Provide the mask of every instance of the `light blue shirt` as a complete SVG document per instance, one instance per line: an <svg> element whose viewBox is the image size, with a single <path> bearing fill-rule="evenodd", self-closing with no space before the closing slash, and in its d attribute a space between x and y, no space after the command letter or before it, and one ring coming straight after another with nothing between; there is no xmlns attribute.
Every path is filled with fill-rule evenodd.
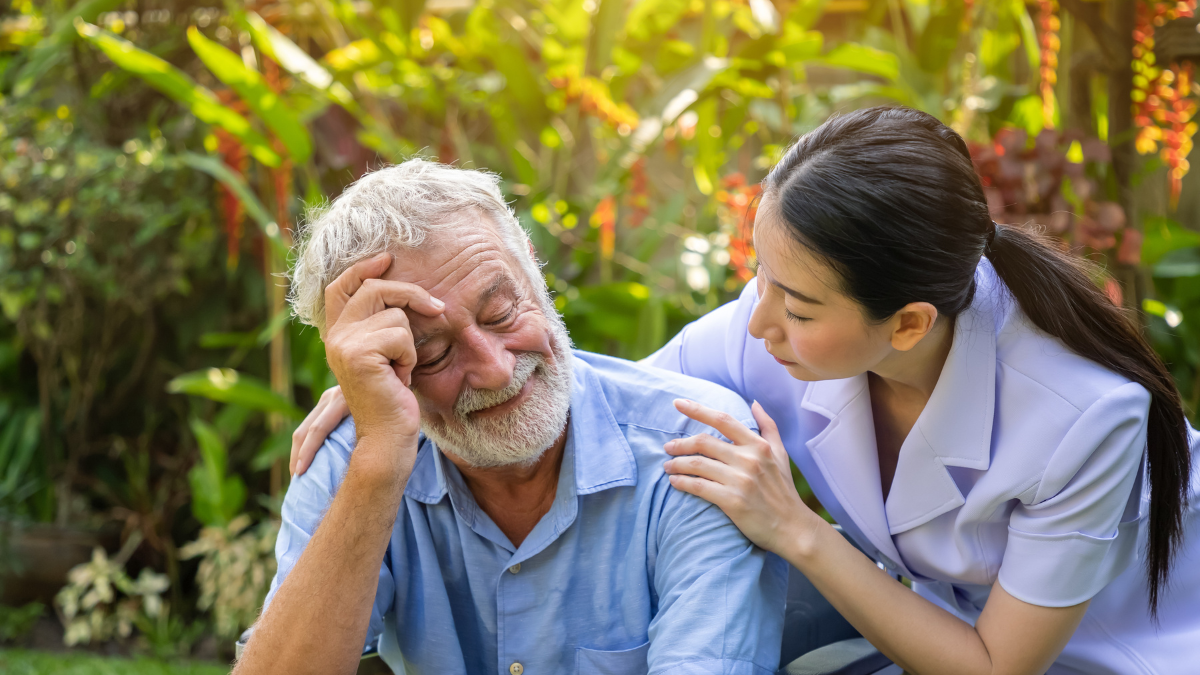
<svg viewBox="0 0 1200 675"><path fill-rule="evenodd" d="M578 673L773 674L778 666L787 575L784 561L751 545L718 507L671 488L662 468L668 440L713 431L679 414L670 403L683 396L727 412L754 427L749 408L739 396L718 385L608 357L576 351L568 434L555 501L519 547L514 547L473 498L457 468L423 438L382 566L367 642L380 638L381 654L397 672L450 674L544 675ZM279 565L266 605L302 554L344 476L356 438L352 420L346 420L326 441L309 470L291 484L284 501L276 554Z"/></svg>

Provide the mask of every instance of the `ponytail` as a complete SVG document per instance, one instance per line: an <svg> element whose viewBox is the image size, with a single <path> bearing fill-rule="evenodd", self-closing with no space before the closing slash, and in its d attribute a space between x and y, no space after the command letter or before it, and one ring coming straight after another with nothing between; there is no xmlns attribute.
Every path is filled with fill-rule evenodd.
<svg viewBox="0 0 1200 675"><path fill-rule="evenodd" d="M1146 553L1150 611L1156 617L1159 598L1167 582L1170 564L1183 538L1183 515L1189 496L1191 457L1187 435L1187 423L1176 386L1168 369L1148 343L1132 317L1114 303L1091 279L1090 263L1061 251L1052 240L1015 227L1000 226L985 253L1026 316L1040 329L1061 341L1072 351L1144 387L1151 395L1146 444L1150 496L1149 533Z"/></svg>
<svg viewBox="0 0 1200 675"><path fill-rule="evenodd" d="M932 303L940 314L952 318L970 306L975 291L974 275L982 254L987 256L996 272L1033 324L1078 354L1143 386L1151 394L1146 451L1150 492L1149 535L1146 554L1150 612L1157 618L1158 602L1183 535L1183 515L1189 496L1191 461L1185 416L1172 377L1131 318L1092 282L1091 264L1064 252L1046 238L1015 227L994 224L964 140L929 114L906 108L875 107L833 118L795 142L763 181L764 194L796 240L828 261L841 277L844 292L859 303L870 318L883 321L914 300Z"/></svg>

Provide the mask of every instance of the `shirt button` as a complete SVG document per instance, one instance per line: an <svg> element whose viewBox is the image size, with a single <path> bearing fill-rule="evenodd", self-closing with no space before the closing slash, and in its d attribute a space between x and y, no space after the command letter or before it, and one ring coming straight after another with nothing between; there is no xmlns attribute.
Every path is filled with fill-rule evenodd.
<svg viewBox="0 0 1200 675"><path fill-rule="evenodd" d="M524 670L523 666L518 662L514 662L509 668L509 672L513 675L521 675Z"/></svg>
<svg viewBox="0 0 1200 675"><path fill-rule="evenodd" d="M517 563L507 569L509 572L515 575L520 571L521 567L521 563ZM514 670L513 675L519 675L520 670L521 666L519 663L515 663L510 669L511 671L513 667L519 669L515 671Z"/></svg>

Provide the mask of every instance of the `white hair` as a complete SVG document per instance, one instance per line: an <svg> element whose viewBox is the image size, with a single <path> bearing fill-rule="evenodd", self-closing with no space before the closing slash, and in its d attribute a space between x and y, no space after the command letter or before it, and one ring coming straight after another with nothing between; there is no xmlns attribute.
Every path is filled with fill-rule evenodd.
<svg viewBox="0 0 1200 675"><path fill-rule="evenodd" d="M297 318L325 333L325 288L353 264L385 251L420 248L429 232L477 225L459 215L474 212L491 218L503 244L525 273L536 292L547 294L546 284L530 248L530 240L498 188L500 176L486 171L463 169L421 159L413 159L365 174L343 191L333 202L310 208L300 228L291 275L290 301Z"/></svg>

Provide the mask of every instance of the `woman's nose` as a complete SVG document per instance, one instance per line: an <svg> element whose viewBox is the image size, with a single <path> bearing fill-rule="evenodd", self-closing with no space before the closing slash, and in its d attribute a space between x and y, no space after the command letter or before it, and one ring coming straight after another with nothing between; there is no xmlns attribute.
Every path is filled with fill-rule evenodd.
<svg viewBox="0 0 1200 675"><path fill-rule="evenodd" d="M774 318L775 314L770 311L772 304L769 297L770 293L763 293L753 310L748 325L748 331L753 337L773 343L783 342L786 338L785 333Z"/></svg>

